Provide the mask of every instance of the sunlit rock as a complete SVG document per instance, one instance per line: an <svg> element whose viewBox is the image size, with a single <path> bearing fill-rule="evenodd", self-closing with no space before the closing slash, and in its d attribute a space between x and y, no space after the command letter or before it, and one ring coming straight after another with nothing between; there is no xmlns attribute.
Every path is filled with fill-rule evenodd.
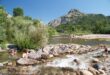
<svg viewBox="0 0 110 75"><path fill-rule="evenodd" d="M18 61L17 59L17 63L21 65L27 65L36 64L37 62L37 61L32 59L20 58Z"/></svg>

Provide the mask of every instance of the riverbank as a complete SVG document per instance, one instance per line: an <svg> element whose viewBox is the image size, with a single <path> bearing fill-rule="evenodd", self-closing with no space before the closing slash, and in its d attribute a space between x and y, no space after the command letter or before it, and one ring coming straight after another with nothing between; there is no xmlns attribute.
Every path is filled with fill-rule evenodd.
<svg viewBox="0 0 110 75"><path fill-rule="evenodd" d="M38 51L30 50L31 52L29 57L32 59L36 60L34 64L34 61L30 61L28 63L30 62L30 64L28 64L24 63L26 62L24 58L24 60L20 60L21 59L23 58L20 58L19 61L17 59L17 63L19 63L19 65L15 66L14 67L14 68L10 65L9 66L9 72L8 70L6 71L11 73L12 69L14 69L15 69L16 74L17 73L20 73L20 75L22 74L21 71L22 69L22 71L27 70L29 70L27 71L29 72L25 71L25 73L34 73L34 71L37 75L36 71L37 73L40 69L40 72L42 72L46 71L49 66L45 66L48 64L53 62L58 59L58 61L59 62L55 62L55 66L56 66L57 63L60 63L58 64L65 66L66 64L68 68L69 66L67 65L71 58L71 62L72 61L75 54L78 59L80 55L81 59L80 57L81 61L85 61L91 58L91 57L95 57L100 55L100 53L104 50L101 50L97 47L94 48L88 45L84 45L72 44L53 44L45 46L43 49L38 49ZM38 68L38 66L44 66L44 68L42 69ZM56 67L52 67L54 68L53 71L52 72L56 70L54 70ZM41 74L44 75L46 74ZM55 74L50 74L53 75ZM68 56L69 54L69 58ZM7 67L6 65L5 67ZM66 71L68 71L67 69ZM58 74L60 75L60 73ZM62 75L64 75L63 73ZM73 72L74 74L74 71Z"/></svg>
<svg viewBox="0 0 110 75"><path fill-rule="evenodd" d="M72 65L72 61L76 58L78 58L81 62L88 63L88 60L91 60L91 57L95 58L95 57L100 55L100 54L103 50L93 48L95 49L95 50L91 52L88 51L87 53L77 54L73 54L65 53L65 51L62 55L62 53L60 54L61 56L62 57L58 56L59 57L54 57L54 59L50 61L48 61L46 60L50 60L50 58L44 60L48 62L45 62L41 64L32 65L24 66L26 65L22 66L17 66L9 68L7 69L9 69L8 73L12 74L11 75L15 73L16 74L20 75L24 74L27 75L32 74L30 75L34 74L37 75L35 74L40 75L77 75L76 72L75 70L74 72L74 62ZM87 46L77 45L80 47L76 47L80 49L81 48L83 48ZM85 73L85 71L90 73L90 75L94 75L92 74L87 70L84 70ZM64 46L68 44L60 44L60 46ZM44 49L45 50L47 50L47 46L48 47L47 45ZM53 47L52 46L52 45L50 46L49 44L49 48ZM100 60L104 63L107 63L102 61L104 60ZM96 75L102 75L100 74L98 74ZM103 75L107 75L106 74L102 74ZM81 71L83 72L82 69ZM85 74L80 74L83 75ZM13 69L13 73L12 71ZM96 72L95 70L94 72ZM88 73L87 75L89 75ZM68 49L68 46L67 47ZM107 69L108 71L108 68ZM109 72L108 74L109 75Z"/></svg>
<svg viewBox="0 0 110 75"><path fill-rule="evenodd" d="M73 38L86 39L110 39L110 34L89 34L87 35L76 35L71 38Z"/></svg>

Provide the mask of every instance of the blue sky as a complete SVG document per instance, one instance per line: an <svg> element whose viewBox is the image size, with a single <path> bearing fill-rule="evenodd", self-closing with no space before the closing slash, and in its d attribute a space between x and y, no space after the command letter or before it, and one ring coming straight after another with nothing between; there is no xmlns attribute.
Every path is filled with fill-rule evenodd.
<svg viewBox="0 0 110 75"><path fill-rule="evenodd" d="M3 5L7 11L8 13L12 14L12 12L13 8L18 7L19 7L23 8L26 16L31 16L32 18L36 18L41 20L45 23L47 23L52 20L61 16L65 14L71 9L77 9L81 11L81 12L88 13L97 13L95 14L102 13L100 14L110 15L110 0L0 0L0 5Z"/></svg>

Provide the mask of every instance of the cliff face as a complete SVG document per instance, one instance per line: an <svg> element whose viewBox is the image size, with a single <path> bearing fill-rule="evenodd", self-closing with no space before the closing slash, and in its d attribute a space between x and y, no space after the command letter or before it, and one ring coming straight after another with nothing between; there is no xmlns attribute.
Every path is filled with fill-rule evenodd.
<svg viewBox="0 0 110 75"><path fill-rule="evenodd" d="M71 9L66 15L60 17L49 22L49 26L50 25L54 27L56 27L62 24L65 24L71 22L71 23L75 23L79 20L77 19L85 15L86 14L82 13L79 11L75 9Z"/></svg>

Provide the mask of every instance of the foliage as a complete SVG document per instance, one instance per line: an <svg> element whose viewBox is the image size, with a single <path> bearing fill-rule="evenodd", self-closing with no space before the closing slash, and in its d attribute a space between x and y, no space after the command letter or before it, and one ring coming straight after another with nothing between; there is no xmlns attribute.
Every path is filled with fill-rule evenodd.
<svg viewBox="0 0 110 75"><path fill-rule="evenodd" d="M13 10L13 16L23 16L24 14L23 9L19 7L15 8Z"/></svg>
<svg viewBox="0 0 110 75"><path fill-rule="evenodd" d="M70 34L74 33L72 34L79 34L77 35L81 34L96 33L106 34L110 34L110 16L105 16L101 14L94 14L96 15L92 14L85 15L83 16L78 18L78 19L75 23L71 22L69 22L65 24L64 24L57 26L59 27L53 28L50 26L46 26L42 24L40 20L34 19L30 18L32 17L27 16L23 16L24 14L23 9L21 8L14 8L13 11L13 17L10 18L6 16L8 15L4 8L0 6L0 43L6 42L16 44L20 49L27 48L35 48L33 49L43 47L48 43L48 38L52 36L53 35L59 34L57 32Z"/></svg>
<svg viewBox="0 0 110 75"><path fill-rule="evenodd" d="M14 32L15 30L14 37L15 37L13 41L14 41L14 44L18 45L18 47L22 48L20 49L25 48L35 48L33 49L40 47L42 47L46 45L48 41L48 35L46 29L47 28L40 23L40 22L36 24L34 24L32 20L28 20L22 17L16 17L15 16L14 21L17 26L14 26L14 30L15 28ZM22 19L19 19L20 18Z"/></svg>
<svg viewBox="0 0 110 75"><path fill-rule="evenodd" d="M37 48L42 47L44 47L48 42L48 36L47 27L42 25L40 26L39 26L35 29L33 26L34 29L29 32L29 36L30 35L33 42L36 43L37 47L36 45Z"/></svg>
<svg viewBox="0 0 110 75"><path fill-rule="evenodd" d="M26 35L26 33L23 33L19 31L16 31L14 35L15 35L14 38L15 36L14 41L13 43L17 45L20 49L27 48L33 48L33 44L31 44L31 40L30 40L29 36Z"/></svg>
<svg viewBox="0 0 110 75"><path fill-rule="evenodd" d="M3 49L7 48L6 47L6 43L8 42L1 42L0 47Z"/></svg>
<svg viewBox="0 0 110 75"><path fill-rule="evenodd" d="M29 16L25 16L24 18L28 20L32 20L33 19Z"/></svg>
<svg viewBox="0 0 110 75"><path fill-rule="evenodd" d="M50 26L48 26L48 30L49 36L50 37L54 35L57 35L58 33L55 28L53 28Z"/></svg>
<svg viewBox="0 0 110 75"><path fill-rule="evenodd" d="M109 16L105 16L101 14L89 14L87 15L86 15L82 17L78 18L78 21L77 19L76 23L69 22L65 24L59 25L57 28L56 26L56 30L59 32L68 33L78 33L78 32L83 33L87 33L91 32L89 33L102 34L110 34L110 17Z"/></svg>
<svg viewBox="0 0 110 75"><path fill-rule="evenodd" d="M7 15L6 11L5 11L3 6L0 6L0 42L4 42L2 41L6 39L6 36L5 31L7 30L4 29L6 22Z"/></svg>
<svg viewBox="0 0 110 75"><path fill-rule="evenodd" d="M5 10L1 7L0 8L0 14L1 12L0 21L0 43L3 43L0 45L4 47L4 43L3 42L11 43L17 45L20 49L27 48L35 49L40 47L44 47L48 42L48 30L47 26L45 26L41 23L42 22L36 19L33 20L31 17L27 16L23 16L24 12L23 14L23 9L19 8L14 8L13 11L13 15L15 16L11 17L7 17L7 14Z"/></svg>

